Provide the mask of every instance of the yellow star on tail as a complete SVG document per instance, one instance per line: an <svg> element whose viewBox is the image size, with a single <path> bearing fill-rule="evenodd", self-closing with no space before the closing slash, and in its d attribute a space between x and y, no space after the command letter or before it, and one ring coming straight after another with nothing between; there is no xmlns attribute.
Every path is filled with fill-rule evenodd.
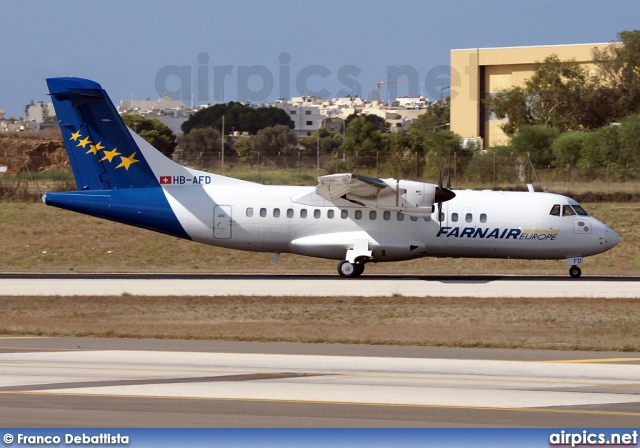
<svg viewBox="0 0 640 448"><path fill-rule="evenodd" d="M89 142L90 137L86 137L85 139L80 140L79 144L76 146L80 146L84 149L85 146L91 143L90 140Z"/></svg>
<svg viewBox="0 0 640 448"><path fill-rule="evenodd" d="M114 150L108 151L104 151L104 157L99 161L109 160L107 161L112 162L113 158L116 156L122 154L118 152L117 153L117 148L112 149Z"/></svg>
<svg viewBox="0 0 640 448"><path fill-rule="evenodd" d="M74 132L71 136L70 140L76 141L81 135L80 131Z"/></svg>
<svg viewBox="0 0 640 448"><path fill-rule="evenodd" d="M128 171L130 165L134 163L139 162L140 161L134 158L134 157L136 153L135 151L134 153L127 157L122 157L121 155L121 162L116 168L124 167Z"/></svg>
<svg viewBox="0 0 640 448"><path fill-rule="evenodd" d="M95 145L90 145L90 149L88 150L86 154L92 153L92 154L96 155L99 150L104 149L104 146L101 145L101 142L100 142Z"/></svg>

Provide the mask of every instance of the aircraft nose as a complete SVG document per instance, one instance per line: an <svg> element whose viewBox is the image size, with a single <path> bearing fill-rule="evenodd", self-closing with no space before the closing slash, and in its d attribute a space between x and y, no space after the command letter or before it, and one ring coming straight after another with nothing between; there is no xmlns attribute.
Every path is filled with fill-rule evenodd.
<svg viewBox="0 0 640 448"><path fill-rule="evenodd" d="M614 230L607 226L606 225L604 236L604 246L605 250L609 250L616 246L620 241L620 236Z"/></svg>

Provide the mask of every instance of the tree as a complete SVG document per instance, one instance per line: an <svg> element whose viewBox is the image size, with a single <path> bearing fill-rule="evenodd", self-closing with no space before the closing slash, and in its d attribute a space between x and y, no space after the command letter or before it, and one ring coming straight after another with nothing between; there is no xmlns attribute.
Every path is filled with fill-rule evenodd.
<svg viewBox="0 0 640 448"><path fill-rule="evenodd" d="M289 156L293 155L297 147L297 134L287 126L281 125L277 125L272 127L267 127L259 131L251 141L251 146L252 150L265 156L276 156L280 155Z"/></svg>
<svg viewBox="0 0 640 448"><path fill-rule="evenodd" d="M484 101L489 110L500 119L509 119L501 128L508 135L514 135L522 125L539 125L552 127L562 132L582 128L584 123L583 108L587 89L592 87L588 72L575 61L560 61L557 55L551 55L535 65L534 73L530 79L526 80L523 87L517 87L501 90Z"/></svg>
<svg viewBox="0 0 640 448"><path fill-rule="evenodd" d="M553 160L552 145L554 141L559 135L558 131L550 127L539 125L522 125L512 139L512 146L515 153L524 156L528 156L529 160L535 165L542 166L547 166L551 164Z"/></svg>
<svg viewBox="0 0 640 448"><path fill-rule="evenodd" d="M640 112L640 29L631 31L624 31L618 34L619 44L613 43L606 49L602 50L594 49L593 57L601 72L601 85L609 94L609 103L613 105L613 115L616 120L628 115Z"/></svg>
<svg viewBox="0 0 640 448"><path fill-rule="evenodd" d="M122 119L127 126L156 148L166 156L171 158L177 146L176 137L174 133L165 125L157 119L147 119L139 115L129 114L123 114Z"/></svg>
<svg viewBox="0 0 640 448"><path fill-rule="evenodd" d="M186 122L182 124L181 128L185 134L196 128L212 127L217 129L221 129L223 115L225 120L225 135L234 131L247 132L251 134L255 134L262 129L279 125L283 125L293 129L294 125L286 111L282 109L274 107L262 107L256 108L244 105L241 103L231 102L227 104L218 104L199 111L190 117Z"/></svg>
<svg viewBox="0 0 640 448"><path fill-rule="evenodd" d="M234 143L233 148L239 157L240 161L249 163L251 168L257 161L258 153L259 152L252 147L252 141L253 137L239 139Z"/></svg>
<svg viewBox="0 0 640 448"><path fill-rule="evenodd" d="M320 128L315 132L313 136L299 138L299 144L306 150L310 152L312 151L316 151L318 143L318 138L319 136L320 150L321 155L332 155L337 154L343 141L342 135L337 133L331 132L324 128Z"/></svg>
<svg viewBox="0 0 640 448"><path fill-rule="evenodd" d="M374 155L378 152L386 152L383 143L380 130L375 129L371 122L364 116L356 116L351 120L346 129L344 140L342 146L343 151L347 154L352 155Z"/></svg>
<svg viewBox="0 0 640 448"><path fill-rule="evenodd" d="M425 113L421 114L416 121L411 125L406 132L413 136L423 136L430 132L432 132L446 128L450 122L450 97L446 97L444 101L437 101L429 105L426 109Z"/></svg>
<svg viewBox="0 0 640 448"><path fill-rule="evenodd" d="M180 161L189 165L203 167L212 165L218 158L221 148L221 134L217 129L209 128L193 129L189 134L183 134L178 138L178 142L180 149Z"/></svg>
<svg viewBox="0 0 640 448"><path fill-rule="evenodd" d="M572 131L560 135L552 142L553 165L560 167L567 166L571 167L576 166L580 158L584 141L586 137L586 133L582 131Z"/></svg>
<svg viewBox="0 0 640 448"><path fill-rule="evenodd" d="M366 122L371 124L373 130L378 130L382 132L389 132L390 128L389 123L386 122L386 120L376 115L370 114L361 114L353 113L348 116L345 120L345 127L349 128L348 127L351 122L356 118L363 117Z"/></svg>

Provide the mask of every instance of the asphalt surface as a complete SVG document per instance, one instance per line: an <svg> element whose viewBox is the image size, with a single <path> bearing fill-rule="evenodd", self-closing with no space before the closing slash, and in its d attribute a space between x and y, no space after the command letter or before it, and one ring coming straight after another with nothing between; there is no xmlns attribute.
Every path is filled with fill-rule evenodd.
<svg viewBox="0 0 640 448"><path fill-rule="evenodd" d="M640 353L540 351L372 346L79 338L4 337L0 339L0 419L6 427L483 427L636 427L640 416Z"/></svg>

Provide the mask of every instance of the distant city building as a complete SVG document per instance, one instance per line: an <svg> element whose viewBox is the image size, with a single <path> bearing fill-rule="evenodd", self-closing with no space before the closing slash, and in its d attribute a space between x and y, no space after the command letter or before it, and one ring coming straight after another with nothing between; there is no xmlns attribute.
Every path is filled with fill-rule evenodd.
<svg viewBox="0 0 640 448"><path fill-rule="evenodd" d="M182 133L181 125L186 121L201 108L191 108L185 105L179 100L170 99L166 93L165 96L157 100L122 100L117 109L120 114L133 114L140 115L147 119L157 119L170 128L173 133L180 136Z"/></svg>
<svg viewBox="0 0 640 448"><path fill-rule="evenodd" d="M33 121L39 124L44 122L47 118L55 116L55 110L52 102L46 103L42 101L32 102L24 108L26 112L28 121Z"/></svg>

